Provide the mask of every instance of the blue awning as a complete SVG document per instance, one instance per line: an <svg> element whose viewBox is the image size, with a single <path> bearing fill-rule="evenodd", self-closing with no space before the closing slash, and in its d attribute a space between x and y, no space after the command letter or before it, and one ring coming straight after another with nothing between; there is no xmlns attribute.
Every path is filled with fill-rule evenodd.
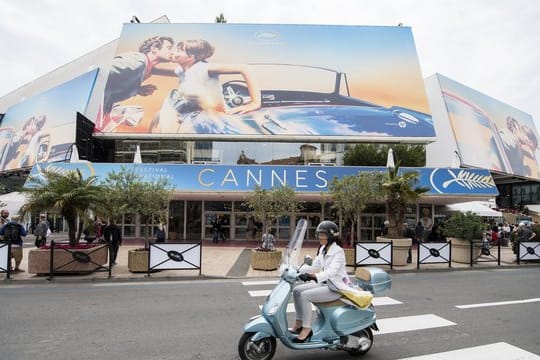
<svg viewBox="0 0 540 360"><path fill-rule="evenodd" d="M61 172L79 169L85 177L95 176L102 180L112 171L119 172L123 168L135 171L141 175L145 181L152 181L163 177L168 179L172 187L178 192L240 192L251 191L257 185L267 189L288 185L298 192L309 193L319 193L328 191L328 187L333 179L356 175L360 172L374 171L387 172L386 167L326 166L284 166L262 165L211 165L177 164L144 164L122 163L91 163L41 163L34 166L24 187L29 188L36 186L31 177L40 177L45 169ZM419 179L418 186L431 189L426 195L482 195L486 197L493 197L498 195L498 190L489 171L485 169L437 168L405 168L400 168L400 172L415 171L419 173Z"/></svg>

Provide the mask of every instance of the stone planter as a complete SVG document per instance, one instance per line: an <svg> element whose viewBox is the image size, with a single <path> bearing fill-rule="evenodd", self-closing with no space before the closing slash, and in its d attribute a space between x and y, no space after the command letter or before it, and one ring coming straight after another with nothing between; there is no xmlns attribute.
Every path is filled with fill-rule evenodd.
<svg viewBox="0 0 540 360"><path fill-rule="evenodd" d="M412 245L412 239L408 238L404 238L392 239L384 237L377 237L376 240L378 242L388 242L392 241L393 245L392 246L392 266L403 266L407 265L407 261L409 250Z"/></svg>
<svg viewBox="0 0 540 360"><path fill-rule="evenodd" d="M279 266L281 262L282 255L282 251L260 251L252 250L251 255L251 265L254 270L276 270Z"/></svg>
<svg viewBox="0 0 540 360"><path fill-rule="evenodd" d="M465 264L470 264L471 260L470 250L470 246L471 242L469 240L465 240L456 238L448 238L451 242L452 261ZM481 242L475 242L473 249L473 259L477 258L481 253Z"/></svg>
<svg viewBox="0 0 540 360"><path fill-rule="evenodd" d="M355 249L353 248L343 248L344 251L346 259L346 266L355 266Z"/></svg>
<svg viewBox="0 0 540 360"><path fill-rule="evenodd" d="M132 272L148 272L148 263L149 251L147 250L133 249L128 251L128 270Z"/></svg>
<svg viewBox="0 0 540 360"><path fill-rule="evenodd" d="M92 272L108 263L108 247L103 245L85 249L54 248L54 253L53 268L54 273L87 273ZM39 248L41 249L31 249L28 253L28 272L34 274L50 274L50 249Z"/></svg>

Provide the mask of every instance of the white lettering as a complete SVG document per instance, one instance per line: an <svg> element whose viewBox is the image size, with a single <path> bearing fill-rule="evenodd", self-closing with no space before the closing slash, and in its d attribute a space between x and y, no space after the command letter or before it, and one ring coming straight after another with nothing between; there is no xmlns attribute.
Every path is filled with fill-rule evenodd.
<svg viewBox="0 0 540 360"><path fill-rule="evenodd" d="M296 188L307 188L308 186L307 184L303 184L303 185L300 184L301 180L306 180L306 177L304 176L300 176L300 174L305 175L307 172L307 170L296 170Z"/></svg>
<svg viewBox="0 0 540 360"><path fill-rule="evenodd" d="M260 168L258 171L258 178L256 178L252 171L248 169L247 172L246 182L246 186L249 188L251 187L250 182L250 178L253 179L254 183L259 186L261 186L262 182L262 171Z"/></svg>
<svg viewBox="0 0 540 360"><path fill-rule="evenodd" d="M285 186L286 184L286 170L283 170L283 174L282 172L283 178L280 178L276 171L274 170L272 170L271 187L274 187L275 185L274 181L277 177L277 180L282 184L280 185Z"/></svg>
<svg viewBox="0 0 540 360"><path fill-rule="evenodd" d="M328 182L326 178L325 178L321 176L326 175L326 171L324 170L318 170L316 173L316 178L322 181L322 184L320 183L315 184L316 187L322 189L323 189L328 187Z"/></svg>
<svg viewBox="0 0 540 360"><path fill-rule="evenodd" d="M232 169L229 169L226 174L221 184L221 188L227 182L233 182L238 188L238 183Z"/></svg>
<svg viewBox="0 0 540 360"><path fill-rule="evenodd" d="M214 183L212 182L205 183L202 178L204 173L208 172L215 173L215 170L211 169L204 169L200 171L198 175L198 180L200 185L203 186L209 187L214 185Z"/></svg>

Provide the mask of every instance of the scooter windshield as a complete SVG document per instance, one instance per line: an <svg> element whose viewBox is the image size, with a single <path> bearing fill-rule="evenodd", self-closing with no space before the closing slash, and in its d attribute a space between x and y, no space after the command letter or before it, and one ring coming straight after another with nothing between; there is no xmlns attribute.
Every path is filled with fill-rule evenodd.
<svg viewBox="0 0 540 360"><path fill-rule="evenodd" d="M300 258L302 247L306 232L307 228L307 221L304 219L300 219L297 223L294 233L289 242L282 258L281 268L294 267L296 268L303 263L303 259L300 263Z"/></svg>

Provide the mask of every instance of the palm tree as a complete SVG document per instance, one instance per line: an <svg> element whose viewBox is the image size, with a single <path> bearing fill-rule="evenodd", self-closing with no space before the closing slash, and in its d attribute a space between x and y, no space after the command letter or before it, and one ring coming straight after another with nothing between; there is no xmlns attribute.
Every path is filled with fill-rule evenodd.
<svg viewBox="0 0 540 360"><path fill-rule="evenodd" d="M23 213L40 212L48 210L56 212L63 216L66 220L68 227L68 233L70 245L78 245L78 239L76 236L76 224L78 216L83 216L87 214L89 210L96 210L103 201L101 186L95 185L96 177L92 176L84 179L81 173L78 169L75 171L69 171L64 173L60 173L47 170L43 171L43 177L30 177L31 184L31 188L22 190L29 194L29 199L22 209Z"/></svg>
<svg viewBox="0 0 540 360"><path fill-rule="evenodd" d="M400 229L405 220L406 209L408 205L414 204L420 196L431 189L424 187L414 187L418 181L419 173L412 171L399 174L399 163L394 167L389 167L381 185L381 192L387 203L387 218L389 222L388 233L386 237L394 239L401 238Z"/></svg>

